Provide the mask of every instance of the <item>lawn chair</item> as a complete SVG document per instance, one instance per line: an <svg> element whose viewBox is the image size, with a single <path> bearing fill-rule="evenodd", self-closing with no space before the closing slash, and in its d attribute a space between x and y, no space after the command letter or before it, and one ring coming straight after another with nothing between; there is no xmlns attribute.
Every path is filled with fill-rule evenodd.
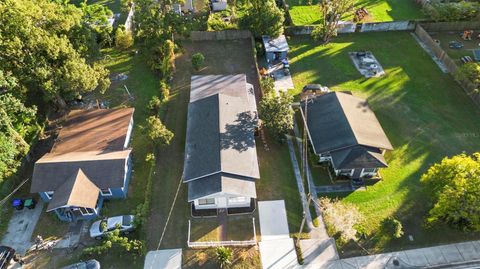
<svg viewBox="0 0 480 269"><path fill-rule="evenodd" d="M475 49L477 50L473 50L473 54L475 61L480 62L480 49Z"/></svg>
<svg viewBox="0 0 480 269"><path fill-rule="evenodd" d="M469 56L463 56L461 59L462 63L465 64L471 62L473 62L473 59Z"/></svg>

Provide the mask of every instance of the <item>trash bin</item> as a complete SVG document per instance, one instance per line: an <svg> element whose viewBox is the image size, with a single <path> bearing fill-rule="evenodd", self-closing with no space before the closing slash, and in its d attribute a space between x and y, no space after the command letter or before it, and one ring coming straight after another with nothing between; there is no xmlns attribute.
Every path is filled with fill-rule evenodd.
<svg viewBox="0 0 480 269"><path fill-rule="evenodd" d="M20 199L16 198L18 199L13 199L12 204L13 207L17 210L22 210L24 208L24 204L22 199Z"/></svg>
<svg viewBox="0 0 480 269"><path fill-rule="evenodd" d="M34 209L36 205L36 200L32 198L28 198L30 199L26 199L24 202L24 206L28 208L29 209Z"/></svg>

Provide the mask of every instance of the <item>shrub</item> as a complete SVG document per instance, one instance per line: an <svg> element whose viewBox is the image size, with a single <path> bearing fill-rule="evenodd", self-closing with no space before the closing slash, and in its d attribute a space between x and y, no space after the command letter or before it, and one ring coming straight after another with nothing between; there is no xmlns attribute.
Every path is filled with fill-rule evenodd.
<svg viewBox="0 0 480 269"><path fill-rule="evenodd" d="M156 113L158 113L158 112L160 108L162 103L160 99L156 96L153 96L151 100L149 101L148 108Z"/></svg>
<svg viewBox="0 0 480 269"><path fill-rule="evenodd" d="M236 24L230 21L227 21L223 18L230 17L231 15L229 11L221 11L223 12L219 12L211 13L208 19L208 31L218 31L236 29L238 28Z"/></svg>
<svg viewBox="0 0 480 269"><path fill-rule="evenodd" d="M219 263L220 267L220 268L224 268L228 266L232 263L233 253L232 249L230 248L225 247L221 246L223 247L217 247L216 250L216 254L217 262Z"/></svg>
<svg viewBox="0 0 480 269"><path fill-rule="evenodd" d="M83 249L83 254L88 256L95 255L101 255L106 252L110 250L111 248L115 247L129 253L133 254L135 258L144 255L145 251L145 247L144 242L139 240L133 239L131 240L126 237L120 235L120 231L118 228L113 231L109 233L106 233L100 245L89 247Z"/></svg>
<svg viewBox="0 0 480 269"><path fill-rule="evenodd" d="M203 55L204 54L199 53L195 53L192 57L192 64L193 68L197 71L199 71L203 65L205 59Z"/></svg>
<svg viewBox="0 0 480 269"><path fill-rule="evenodd" d="M320 202L325 222L330 233L339 235L340 239L345 242L352 240L357 241L357 231L356 226L362 220L362 216L358 209L355 205L343 202L337 199L333 200L326 198L321 198Z"/></svg>
<svg viewBox="0 0 480 269"><path fill-rule="evenodd" d="M387 233L391 235L395 238L399 238L404 234L403 230L403 226L401 222L393 217L387 217L382 223L383 228Z"/></svg>
<svg viewBox="0 0 480 269"><path fill-rule="evenodd" d="M157 145L169 145L174 136L174 134L169 130L166 127L157 116L151 116L147 118L147 124L146 129L148 137Z"/></svg>
<svg viewBox="0 0 480 269"><path fill-rule="evenodd" d="M470 20L474 19L479 16L480 10L480 3L476 2L461 1L457 2L444 2L436 1L429 5L425 6L424 13L431 18L436 21L455 21Z"/></svg>
<svg viewBox="0 0 480 269"><path fill-rule="evenodd" d="M475 85L477 89L480 87L480 64L471 62L463 65L459 68L457 70L453 77L459 81L463 81L466 79L470 81Z"/></svg>
<svg viewBox="0 0 480 269"><path fill-rule="evenodd" d="M274 92L275 90L274 86L274 82L273 78L267 76L267 77L264 78L260 80L260 84L263 94L269 94Z"/></svg>
<svg viewBox="0 0 480 269"><path fill-rule="evenodd" d="M168 84L163 80L161 80L160 83L160 90L161 102L167 102L169 100L170 92L170 88Z"/></svg>
<svg viewBox="0 0 480 269"><path fill-rule="evenodd" d="M124 27L118 27L115 33L115 44L118 49L122 50L126 50L133 46L134 42L131 32L125 30Z"/></svg>
<svg viewBox="0 0 480 269"><path fill-rule="evenodd" d="M315 26L311 33L311 37L316 41L322 41L325 34L325 29L323 25L318 25L316 26ZM337 33L334 33L334 37L336 34Z"/></svg>

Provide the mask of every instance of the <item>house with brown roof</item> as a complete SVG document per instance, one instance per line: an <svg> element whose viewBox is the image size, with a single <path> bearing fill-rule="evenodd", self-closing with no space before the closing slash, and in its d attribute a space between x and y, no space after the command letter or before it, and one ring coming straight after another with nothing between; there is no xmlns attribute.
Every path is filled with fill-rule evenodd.
<svg viewBox="0 0 480 269"><path fill-rule="evenodd" d="M319 162L328 162L337 176L344 176L354 179L358 179L376 176L379 169L387 167L387 162L384 157L384 153L388 150L394 150L380 123L366 100L344 92L330 92L302 101L302 115L307 128L307 133L314 152L319 158Z"/></svg>
<svg viewBox="0 0 480 269"><path fill-rule="evenodd" d="M132 164L129 143L133 127L133 108L114 109L74 110L67 115L52 149L35 163L30 192L39 193L40 197L48 204L47 212L54 211L61 220L70 221L95 218L99 213L105 199L116 199L126 198L128 190Z"/></svg>

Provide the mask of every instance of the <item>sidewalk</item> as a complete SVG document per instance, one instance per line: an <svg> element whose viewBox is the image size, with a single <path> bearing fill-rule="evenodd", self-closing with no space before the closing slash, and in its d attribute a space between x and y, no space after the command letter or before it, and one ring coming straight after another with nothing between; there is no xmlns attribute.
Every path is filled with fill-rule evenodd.
<svg viewBox="0 0 480 269"><path fill-rule="evenodd" d="M460 268L460 265L465 264L470 265L466 268L480 268L480 241L467 242L423 248L366 256L355 257L329 262L320 268L339 269L350 269L359 268L372 269L395 268L451 268L455 267ZM393 265L396 263L400 265Z"/></svg>

